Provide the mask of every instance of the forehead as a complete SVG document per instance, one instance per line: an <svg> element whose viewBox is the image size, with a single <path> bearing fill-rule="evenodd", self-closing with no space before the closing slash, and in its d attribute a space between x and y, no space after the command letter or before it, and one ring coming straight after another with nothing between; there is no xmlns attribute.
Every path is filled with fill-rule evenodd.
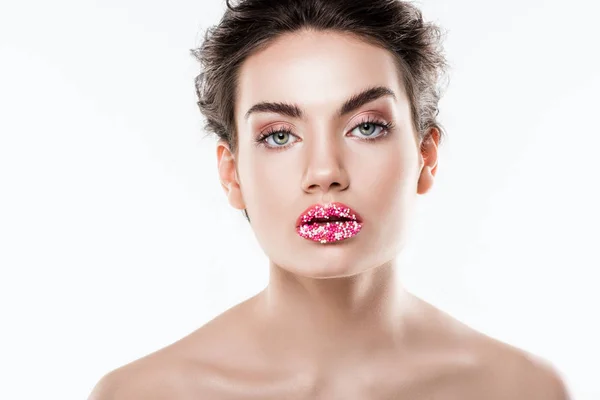
<svg viewBox="0 0 600 400"><path fill-rule="evenodd" d="M340 104L350 96L368 87L383 86L391 88L401 100L406 98L400 80L400 75L391 53L383 48L365 42L349 35L333 32L302 31L297 33L283 35L272 42L266 47L247 58L240 68L235 113L237 121L242 121L247 110L256 103L263 101L274 101L300 104L310 114L325 114L330 115L336 111Z"/></svg>

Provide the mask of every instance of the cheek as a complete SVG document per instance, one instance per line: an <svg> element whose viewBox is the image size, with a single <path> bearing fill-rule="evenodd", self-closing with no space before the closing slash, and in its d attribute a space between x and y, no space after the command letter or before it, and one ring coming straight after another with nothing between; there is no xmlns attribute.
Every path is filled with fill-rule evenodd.
<svg viewBox="0 0 600 400"><path fill-rule="evenodd" d="M405 231L408 227L417 193L417 181L416 177L417 159L410 154L395 150L394 154L386 154L373 163L377 169L370 181L369 189L362 193L370 212L369 216L378 228L374 230L377 234L374 240L380 243L395 243L392 247L394 253L399 250L400 243L405 236Z"/></svg>
<svg viewBox="0 0 600 400"><path fill-rule="evenodd" d="M373 155L369 160L361 160L355 167L355 177L361 177L355 180L358 186L362 186L373 200L382 206L386 203L399 201L403 196L410 195L410 190L416 191L415 169L417 161L416 156L409 152L398 150L402 147L398 146L391 146L384 151Z"/></svg>
<svg viewBox="0 0 600 400"><path fill-rule="evenodd" d="M264 155L263 157L252 155L242 166L244 173L242 177L242 192L246 203L249 209L257 216L266 214L273 215L279 213L288 207L290 203L292 195L297 192L298 181L295 175L292 166L294 161L284 157L277 157L277 155Z"/></svg>

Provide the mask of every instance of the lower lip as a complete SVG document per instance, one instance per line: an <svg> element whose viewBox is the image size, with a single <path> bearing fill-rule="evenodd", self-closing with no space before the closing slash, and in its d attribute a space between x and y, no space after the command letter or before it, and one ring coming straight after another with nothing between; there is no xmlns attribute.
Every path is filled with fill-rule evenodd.
<svg viewBox="0 0 600 400"><path fill-rule="evenodd" d="M339 221L335 222L311 223L301 225L296 229L298 235L306 239L325 244L326 243L336 242L350 238L358 234L362 228L362 224L356 221Z"/></svg>

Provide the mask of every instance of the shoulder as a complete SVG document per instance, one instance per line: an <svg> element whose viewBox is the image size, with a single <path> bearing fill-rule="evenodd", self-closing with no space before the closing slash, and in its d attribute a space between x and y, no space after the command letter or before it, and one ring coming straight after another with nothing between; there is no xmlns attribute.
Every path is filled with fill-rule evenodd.
<svg viewBox="0 0 600 400"><path fill-rule="evenodd" d="M494 387L494 392L499 399L510 398L514 400L571 400L563 378L558 370L548 361L538 356L516 347L488 338L487 348L483 352L482 374L489 387Z"/></svg>
<svg viewBox="0 0 600 400"><path fill-rule="evenodd" d="M213 351L209 342L197 338L198 334L204 336L205 329L201 329L163 348L111 371L102 377L93 388L87 400L132 400L143 399L147 400L194 399L207 394L208 382L214 380L215 370L205 353Z"/></svg>
<svg viewBox="0 0 600 400"><path fill-rule="evenodd" d="M217 398L220 393L220 382L225 381L223 364L229 360L232 366L244 355L244 348L248 348L252 341L242 328L244 324L239 323L240 317L235 310L241 309L239 305L218 316L187 336L166 347L114 370L103 376L93 388L88 400L130 400L143 399L147 400L194 399L201 397Z"/></svg>
<svg viewBox="0 0 600 400"><path fill-rule="evenodd" d="M464 369L451 368L456 371L457 385L452 389L461 393L460 399L475 398L484 398L488 400L504 399L519 400L569 400L570 398L562 376L552 364L543 358L494 338L474 329L432 306L425 304L426 315L435 343L443 343L442 348L450 348L453 354L465 356L455 358L459 360L466 360Z"/></svg>
<svg viewBox="0 0 600 400"><path fill-rule="evenodd" d="M182 362L169 357L159 356L153 354L118 368L104 375L93 388L88 400L130 400L137 399L160 400L174 398L184 398L189 386L186 382L186 378L189 374L189 368L186 368Z"/></svg>

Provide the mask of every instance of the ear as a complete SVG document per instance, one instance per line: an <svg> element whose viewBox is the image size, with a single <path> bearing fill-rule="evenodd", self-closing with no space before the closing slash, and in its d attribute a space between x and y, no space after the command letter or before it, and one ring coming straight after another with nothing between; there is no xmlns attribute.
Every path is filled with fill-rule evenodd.
<svg viewBox="0 0 600 400"><path fill-rule="evenodd" d="M231 206L237 209L242 210L246 208L243 199L240 186L239 178L237 172L237 168L236 161L232 153L228 144L223 140L219 140L217 144L217 156L218 170L220 182Z"/></svg>
<svg viewBox="0 0 600 400"><path fill-rule="evenodd" d="M420 156L422 159L422 163L420 175L417 187L417 194L425 194L431 189L437 169L438 161L438 148L440 137L440 133L438 128L432 127L423 140L420 146Z"/></svg>

